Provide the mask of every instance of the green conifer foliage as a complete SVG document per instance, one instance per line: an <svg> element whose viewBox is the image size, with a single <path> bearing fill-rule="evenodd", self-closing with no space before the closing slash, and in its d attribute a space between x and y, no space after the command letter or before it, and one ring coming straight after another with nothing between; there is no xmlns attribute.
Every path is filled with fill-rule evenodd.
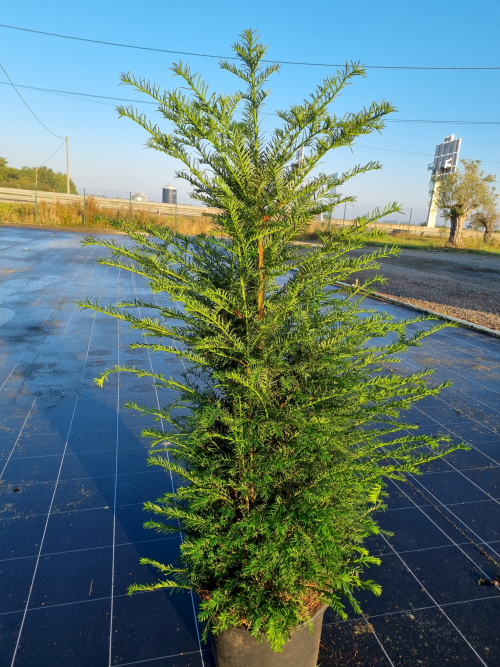
<svg viewBox="0 0 500 667"><path fill-rule="evenodd" d="M336 193L335 189L357 175L381 167L377 162L355 167L338 178L317 170L324 155L333 148L352 145L357 137L383 128L385 116L394 109L389 102L375 103L357 113L336 117L328 108L351 81L365 72L356 63L324 81L307 100L279 114L281 127L265 131L261 112L268 94L266 82L279 66L264 63L266 49L250 29L234 47L237 60L220 64L242 81L243 91L230 95L212 95L206 84L183 63L172 69L183 80L183 89L164 93L147 82L124 74L122 80L154 98L173 129L165 133L131 108L119 110L149 131L149 146L181 160L186 168L177 175L192 184L194 197L217 209L217 235L190 238L161 227L148 227L148 235L129 229L135 247L117 245L114 241L86 239L87 244L100 245L111 252L99 261L146 277L156 298L150 304L136 301L106 307L87 301L81 305L129 322L147 338L131 346L183 358L187 368L183 381L134 367L119 366L107 369L98 381L101 386L112 372L131 372L154 380L159 388L177 389L177 400L161 409L131 404L167 426L143 431L153 441L149 462L187 482L145 505L154 517L145 525L161 533L183 532L180 562L171 565L143 559L160 570L156 585L132 585L129 592L169 588L192 589L202 597L200 617L215 634L231 626L246 626L256 637L266 635L275 650L281 650L294 627L308 619L321 601L345 617L344 600L359 612L355 590L368 589L379 595L382 588L362 573L378 561L362 544L367 537L381 532L373 512L384 507L386 479L404 480L405 472L417 473L422 464L457 448L443 439L401 433L400 411L443 388L428 385L429 369L406 376L393 370L400 354L443 325L407 328L423 318L401 321L364 306L361 286L340 293L334 285L360 270L377 268L377 260L394 250L354 256L349 252L362 246L367 224L399 209L395 204L364 218L349 232L325 234L321 245L312 248L292 242L314 215L353 199ZM141 317L135 308L154 308L158 318ZM305 146L305 159L296 161L296 150ZM161 299L167 293L174 304Z"/></svg>

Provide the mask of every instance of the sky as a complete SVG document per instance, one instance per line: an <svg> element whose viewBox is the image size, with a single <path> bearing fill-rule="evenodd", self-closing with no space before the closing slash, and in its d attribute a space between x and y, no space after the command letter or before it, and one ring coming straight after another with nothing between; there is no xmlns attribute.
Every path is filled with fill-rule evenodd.
<svg viewBox="0 0 500 667"><path fill-rule="evenodd" d="M499 67L500 0L420 0L412 3L399 0L360 0L350 3L333 0L317 0L313 3L275 0L255 0L250 3L197 0L183 3L160 0L70 3L59 0L0 2L0 23L54 33L141 46L218 55L232 55L231 46L243 29L254 27L269 46L268 58L339 65L350 59L368 65L442 67ZM357 196L356 206L348 205L346 219L397 200L405 209L398 221L418 223L426 219L431 162L436 144L452 133L462 138L462 157L482 160L485 171L500 176L500 124L461 125L451 121L500 121L500 70L464 71L369 69L365 78L358 77L331 109L338 114L360 110L374 101L389 100L399 109L393 119L450 121L441 123L388 122L384 132L360 138L352 151L346 148L334 150L324 159L323 171L340 172L371 160L381 160L384 169L359 176L341 189L344 194ZM14 84L138 100L137 107L161 126L169 126L139 92L119 85L119 73L129 71L169 90L180 85L168 67L180 59L202 74L214 92L231 92L239 87L233 75L220 69L217 58L183 56L81 42L0 27L0 61ZM189 202L189 184L174 178L180 164L164 154L145 147L146 132L129 119L118 117L114 100L78 97L18 88L40 120L56 135L70 137L71 175L80 191L123 196L142 190L158 201L164 184L177 186L180 202ZM38 123L10 85L0 85L0 153L12 167L40 166L63 143ZM266 121L269 131L277 120L272 112L303 101L327 75L336 73L335 66L285 65L271 78ZM64 145L45 165L57 171L67 171ZM0 83L9 81L0 69Z"/></svg>

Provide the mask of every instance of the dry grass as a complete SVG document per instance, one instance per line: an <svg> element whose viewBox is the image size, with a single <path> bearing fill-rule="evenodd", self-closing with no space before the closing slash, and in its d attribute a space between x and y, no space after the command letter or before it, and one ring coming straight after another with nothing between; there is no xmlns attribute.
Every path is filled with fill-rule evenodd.
<svg viewBox="0 0 500 667"><path fill-rule="evenodd" d="M103 208L95 197L90 196L86 200L85 212L82 202L62 203L58 202L38 202L38 218L35 203L0 203L0 223L39 225L49 227L65 227L75 229L113 229L112 219L130 220L129 203L113 208ZM204 233L208 233L214 229L210 216L206 215L190 216L159 215L148 211L132 209L132 221L136 224L145 226L152 223L166 226L188 235L198 235ZM319 227L321 223L312 223L308 234L313 234L315 229Z"/></svg>
<svg viewBox="0 0 500 667"><path fill-rule="evenodd" d="M115 209L102 208L96 198L91 196L86 199L85 213L82 201L65 204L58 201L52 202L38 202L38 220L34 203L0 203L0 223L40 225L40 226L78 228L113 229L109 221L116 218L129 219L129 203ZM166 226L188 235L197 235L210 232L214 227L209 216L186 216L160 215L142 210L132 210L132 220L138 225L157 224ZM369 242L370 245L397 245L404 248L431 249L451 249L446 245L448 236L447 230L438 236L420 236L417 232L392 234L379 230L376 237ZM482 235L465 237L463 250L476 253L491 252L500 253L500 234L486 245L482 241ZM300 240L314 242L319 241L318 231L326 232L327 224L314 220L305 233L301 236ZM334 224L338 225L340 221L335 220Z"/></svg>
<svg viewBox="0 0 500 667"><path fill-rule="evenodd" d="M108 208L102 208L94 197L87 197L85 211L82 202L74 202L66 204L57 201L53 202L39 202L37 217L36 205L29 203L0 203L0 219L1 223L20 224L25 224L54 227L111 229L110 220L118 218L128 220L129 216L129 204L114 209ZM132 219L135 224L145 225L153 223L168 226L184 234L196 235L206 232L213 228L209 216L188 216L160 215L141 210L132 210Z"/></svg>

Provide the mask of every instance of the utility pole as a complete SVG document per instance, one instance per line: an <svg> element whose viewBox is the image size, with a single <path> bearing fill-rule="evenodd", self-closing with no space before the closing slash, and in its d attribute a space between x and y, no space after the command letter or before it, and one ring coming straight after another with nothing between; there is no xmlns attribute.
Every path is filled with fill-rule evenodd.
<svg viewBox="0 0 500 667"><path fill-rule="evenodd" d="M69 143L69 137L66 137L66 148L67 168L67 194L70 194L70 164Z"/></svg>

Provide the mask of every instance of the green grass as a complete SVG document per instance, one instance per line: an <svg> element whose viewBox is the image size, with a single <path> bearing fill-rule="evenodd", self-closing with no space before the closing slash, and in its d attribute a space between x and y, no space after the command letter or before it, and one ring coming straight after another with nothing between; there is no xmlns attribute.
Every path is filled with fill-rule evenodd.
<svg viewBox="0 0 500 667"><path fill-rule="evenodd" d="M448 233L437 236L421 236L414 233L407 233L391 234L382 230L378 229L373 231L373 235L371 239L366 241L366 245L378 247L389 246L396 246L400 248L441 251L445 252L464 253L484 255L500 254L500 238L496 237L489 243L485 244L482 240L482 235L479 237L464 237L464 245L459 248L452 247L447 245ZM320 239L315 230L312 232L307 232L301 236L300 240L315 243L320 242Z"/></svg>
<svg viewBox="0 0 500 667"><path fill-rule="evenodd" d="M375 231L376 235L366 244L372 246L397 246L402 248L467 253L483 255L500 254L500 237L487 244L482 243L482 237L464 237L464 248L454 248L447 246L448 230L441 236L421 236L416 233L403 233L394 235L379 229ZM77 202L70 204L39 202L38 225L49 227L64 227L78 229L83 229L83 209L81 203ZM193 235L210 232L212 228L209 217L201 216L197 217L183 216L160 216L142 211L134 212L134 222L141 224L156 223L169 226L184 234ZM35 205L31 203L0 203L0 225L17 223L31 225L36 224ZM96 199L90 196L87 200L86 223L85 227L104 230L113 228L106 219L128 214L128 205L122 210L113 211L106 209L101 209ZM320 240L316 233L318 226L316 222L311 227L311 231L306 231L300 238L305 241L316 242Z"/></svg>
<svg viewBox="0 0 500 667"><path fill-rule="evenodd" d="M500 239L495 239L488 243L484 243L481 238L471 237L464 237L464 246L460 248L455 248L447 245L448 235L438 236L427 236L419 237L414 234L402 234L392 235L384 232L380 232L377 237L367 242L367 245L376 246L392 246L396 245L402 248L428 250L437 250L445 252L454 252L484 255L496 254L500 254Z"/></svg>

